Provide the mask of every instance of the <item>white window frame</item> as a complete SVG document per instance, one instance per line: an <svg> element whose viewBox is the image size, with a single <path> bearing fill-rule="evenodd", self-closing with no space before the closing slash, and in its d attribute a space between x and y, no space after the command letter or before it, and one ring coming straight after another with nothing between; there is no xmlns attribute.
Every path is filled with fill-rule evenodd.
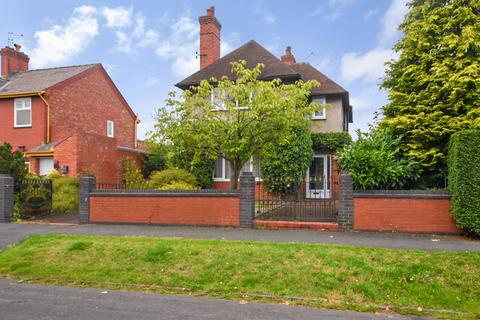
<svg viewBox="0 0 480 320"><path fill-rule="evenodd" d="M317 96L319 97L314 97L312 100L312 102L316 102L323 106L323 114L321 115L317 115L316 113L318 112L314 112L312 116L312 119L317 120L324 120L327 118L326 111L326 97L324 96Z"/></svg>
<svg viewBox="0 0 480 320"><path fill-rule="evenodd" d="M230 178L228 176L226 179L226 164L228 163L226 159L222 158L221 157L222 161L222 177L215 177L215 171L213 174L213 181L222 182L226 182L230 181Z"/></svg>
<svg viewBox="0 0 480 320"><path fill-rule="evenodd" d="M30 171L31 173L30 161L31 160L25 160L25 162L24 162L26 167L29 173Z"/></svg>
<svg viewBox="0 0 480 320"><path fill-rule="evenodd" d="M110 120L107 120L107 136L111 138L114 138L114 121ZM110 126L111 128L111 133L110 130Z"/></svg>
<svg viewBox="0 0 480 320"><path fill-rule="evenodd" d="M14 128L31 127L32 125L32 102L30 97L26 97L28 98L18 98L14 99ZM30 113L30 119L29 124L25 124L21 125L17 124L17 111L24 111L29 109ZM27 109L25 106L25 102L27 101L29 102L29 106ZM20 102L23 105L19 106Z"/></svg>
<svg viewBox="0 0 480 320"><path fill-rule="evenodd" d="M216 88L213 88L211 93L210 96L210 102L213 108L213 111L222 111L226 110L225 105L224 94L225 96L224 90L220 88L214 87ZM214 101L216 100L221 101L221 104L215 104Z"/></svg>
<svg viewBox="0 0 480 320"><path fill-rule="evenodd" d="M229 182L230 180L230 178L225 176L227 160L223 158L222 159L222 178L214 177L213 176L213 181L220 182ZM253 172L254 162L252 157L247 163L249 164L250 173L251 172ZM258 177L255 177L255 180L258 181L262 181L262 178Z"/></svg>

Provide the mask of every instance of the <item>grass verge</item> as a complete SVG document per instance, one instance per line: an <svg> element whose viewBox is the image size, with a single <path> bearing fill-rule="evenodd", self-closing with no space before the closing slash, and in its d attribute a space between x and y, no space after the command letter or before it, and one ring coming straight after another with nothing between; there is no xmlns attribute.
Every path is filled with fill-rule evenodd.
<svg viewBox="0 0 480 320"><path fill-rule="evenodd" d="M480 253L450 253L308 244L150 238L144 237L78 236L47 235L30 237L17 245L0 253L0 277L54 284L200 295L205 295L230 299L252 300L310 306L363 311L392 311L405 314L428 315L444 318L474 319L480 316L480 305L477 300L480 295Z"/></svg>

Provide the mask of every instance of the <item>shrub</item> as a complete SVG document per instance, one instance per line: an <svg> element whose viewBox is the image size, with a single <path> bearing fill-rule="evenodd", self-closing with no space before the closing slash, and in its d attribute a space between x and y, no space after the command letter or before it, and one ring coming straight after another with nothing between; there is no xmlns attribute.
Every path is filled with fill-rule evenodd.
<svg viewBox="0 0 480 320"><path fill-rule="evenodd" d="M307 127L301 127L293 129L290 135L284 140L279 143L269 144L264 147L262 158L262 179L268 191L279 195L286 195L297 191L299 186L304 180L305 174L312 160L313 153L311 137Z"/></svg>
<svg viewBox="0 0 480 320"><path fill-rule="evenodd" d="M184 182L171 182L171 183L164 185L163 186L158 188L158 190L196 190L199 188L191 184Z"/></svg>
<svg viewBox="0 0 480 320"><path fill-rule="evenodd" d="M22 152L18 151L12 152L12 146L7 143L3 143L0 147L0 174L10 174L14 179L17 186L19 185L18 182L24 179L28 171L25 164L25 159Z"/></svg>
<svg viewBox="0 0 480 320"><path fill-rule="evenodd" d="M56 213L77 212L79 208L79 183L78 179L74 177L62 176L56 172L52 172L46 177L52 180L52 211Z"/></svg>
<svg viewBox="0 0 480 320"><path fill-rule="evenodd" d="M153 173L150 179L149 184L150 188L154 189L158 189L163 187L167 185L170 185L174 183L184 183L189 185L196 186L197 182L194 176L190 173L185 170L177 168L170 168L164 170Z"/></svg>
<svg viewBox="0 0 480 320"><path fill-rule="evenodd" d="M173 146L169 158L170 166L183 169L191 173L195 178L197 183L201 188L206 189L211 188L212 184L212 176L214 168L215 159L203 152L193 152L190 148L182 146L178 144Z"/></svg>
<svg viewBox="0 0 480 320"><path fill-rule="evenodd" d="M144 163L145 169L145 173L148 177L152 172L164 170L167 166L167 160L166 162L167 154L167 148L165 145L157 143L152 143L148 142L147 145L147 149L145 155L145 159Z"/></svg>
<svg viewBox="0 0 480 320"><path fill-rule="evenodd" d="M452 215L458 226L476 236L480 236L480 131L467 130L458 132L452 135L449 145L448 160L448 187L452 197Z"/></svg>
<svg viewBox="0 0 480 320"><path fill-rule="evenodd" d="M313 148L315 151L334 152L340 150L344 147L352 142L351 137L348 132L320 132L318 133L312 133L311 136Z"/></svg>
<svg viewBox="0 0 480 320"><path fill-rule="evenodd" d="M124 160L123 170L124 172L124 181L126 189L143 189L147 184L141 171L137 166L133 159L127 158L129 159Z"/></svg>
<svg viewBox="0 0 480 320"><path fill-rule="evenodd" d="M370 189L398 189L406 187L410 183L414 182L420 176L420 167L417 162L402 155L402 138L393 136L389 131L381 130L373 130L368 133L363 133L358 130L358 140L344 147L339 153L338 159L341 169L348 170L354 181L354 187L361 190Z"/></svg>

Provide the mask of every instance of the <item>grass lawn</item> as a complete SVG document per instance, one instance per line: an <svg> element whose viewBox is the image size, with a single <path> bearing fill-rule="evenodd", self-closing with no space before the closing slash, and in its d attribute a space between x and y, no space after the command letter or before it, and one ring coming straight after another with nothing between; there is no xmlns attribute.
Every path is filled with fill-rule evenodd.
<svg viewBox="0 0 480 320"><path fill-rule="evenodd" d="M31 237L15 246L0 253L0 277L54 284L199 295L205 295L230 299L259 301L366 311L390 310L397 313L427 315L445 318L470 319L480 317L480 253L446 253L310 244L174 239L138 237L82 236L47 235Z"/></svg>

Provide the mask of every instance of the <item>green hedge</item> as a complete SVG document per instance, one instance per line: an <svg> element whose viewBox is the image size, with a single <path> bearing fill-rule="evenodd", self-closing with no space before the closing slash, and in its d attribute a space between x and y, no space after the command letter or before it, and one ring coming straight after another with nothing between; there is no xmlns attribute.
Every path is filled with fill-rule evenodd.
<svg viewBox="0 0 480 320"><path fill-rule="evenodd" d="M448 158L448 187L452 197L452 215L458 226L468 232L478 236L480 235L480 131L476 130L467 130L458 132L452 135L450 139Z"/></svg>
<svg viewBox="0 0 480 320"><path fill-rule="evenodd" d="M312 133L311 136L313 146L313 150L318 151L337 151L341 149L352 141L351 137L348 132L320 132L318 133Z"/></svg>

